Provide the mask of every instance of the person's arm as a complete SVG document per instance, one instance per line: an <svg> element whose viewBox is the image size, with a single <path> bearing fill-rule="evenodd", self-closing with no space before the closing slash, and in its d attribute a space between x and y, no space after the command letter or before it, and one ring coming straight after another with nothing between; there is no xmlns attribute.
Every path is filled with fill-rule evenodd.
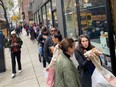
<svg viewBox="0 0 116 87"><path fill-rule="evenodd" d="M98 50L100 49L94 48L91 50L98 56L100 56L102 53L102 51Z"/></svg>
<svg viewBox="0 0 116 87"><path fill-rule="evenodd" d="M8 47L11 48L12 47L11 42L11 38L8 42Z"/></svg>
<svg viewBox="0 0 116 87"><path fill-rule="evenodd" d="M23 40L22 42L21 38L18 37L17 40L18 38L17 45L21 47L23 43Z"/></svg>
<svg viewBox="0 0 116 87"><path fill-rule="evenodd" d="M89 60L86 59L88 58L85 58L83 54L80 54L80 52L76 50L75 49L75 54L74 52L75 57L78 62L80 67L83 68L85 68L87 65Z"/></svg>
<svg viewBox="0 0 116 87"><path fill-rule="evenodd" d="M48 63L49 61L48 57L49 55L48 56L49 50L48 46L49 40L49 39L48 37L45 41L44 46L44 57Z"/></svg>
<svg viewBox="0 0 116 87"><path fill-rule="evenodd" d="M54 52L54 46L52 46L50 47L49 48L52 53Z"/></svg>
<svg viewBox="0 0 116 87"><path fill-rule="evenodd" d="M56 61L58 57L59 53L59 49L55 47L54 50L52 59L50 63L47 67L46 70L49 70L50 67L55 64Z"/></svg>
<svg viewBox="0 0 116 87"><path fill-rule="evenodd" d="M37 39L39 43L42 43L42 34L38 36L38 39Z"/></svg>

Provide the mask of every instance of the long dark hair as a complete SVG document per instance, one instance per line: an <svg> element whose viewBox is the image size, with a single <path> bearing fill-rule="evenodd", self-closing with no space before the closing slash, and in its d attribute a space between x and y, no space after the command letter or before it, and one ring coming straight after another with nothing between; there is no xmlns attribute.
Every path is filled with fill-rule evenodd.
<svg viewBox="0 0 116 87"><path fill-rule="evenodd" d="M46 27L44 26L41 31L42 34L47 31L48 31Z"/></svg>
<svg viewBox="0 0 116 87"><path fill-rule="evenodd" d="M82 38L87 38L89 42L88 45L89 43L87 50L89 50L95 47L90 43L90 40L88 36L86 35L80 35L78 39L78 47L77 45L76 50L81 51L79 52L84 53L84 49L81 43Z"/></svg>
<svg viewBox="0 0 116 87"><path fill-rule="evenodd" d="M54 36L54 38L58 38L59 41L62 41L62 36L59 30L57 30L57 32Z"/></svg>

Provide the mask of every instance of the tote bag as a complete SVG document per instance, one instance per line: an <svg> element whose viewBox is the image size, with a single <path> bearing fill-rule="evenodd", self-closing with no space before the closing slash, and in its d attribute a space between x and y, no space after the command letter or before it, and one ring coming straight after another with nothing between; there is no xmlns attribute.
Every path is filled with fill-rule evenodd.
<svg viewBox="0 0 116 87"><path fill-rule="evenodd" d="M103 67L100 63L99 57L95 54L94 53L94 58L91 60L92 62L96 67L93 73L91 79L92 77L92 87L116 87L116 77L109 71ZM86 56L90 54L88 53L92 53L90 51L93 51L91 50L87 52L84 54Z"/></svg>

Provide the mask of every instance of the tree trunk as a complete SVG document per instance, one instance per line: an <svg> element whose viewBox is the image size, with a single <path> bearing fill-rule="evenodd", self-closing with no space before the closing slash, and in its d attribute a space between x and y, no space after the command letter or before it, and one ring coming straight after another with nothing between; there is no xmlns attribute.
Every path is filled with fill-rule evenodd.
<svg viewBox="0 0 116 87"><path fill-rule="evenodd" d="M2 7L4 11L4 17L6 20L6 26L8 33L7 31L7 36L10 36L10 27L9 22L7 16L6 10L4 4L2 0L0 0L0 4Z"/></svg>

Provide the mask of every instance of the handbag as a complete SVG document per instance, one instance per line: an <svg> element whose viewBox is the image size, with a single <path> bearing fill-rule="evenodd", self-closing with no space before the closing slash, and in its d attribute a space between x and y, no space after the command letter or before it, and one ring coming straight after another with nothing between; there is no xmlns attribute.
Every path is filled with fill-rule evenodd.
<svg viewBox="0 0 116 87"><path fill-rule="evenodd" d="M100 64L100 60L98 56L94 53L92 54L94 54L94 58L91 60L92 62L96 67L93 73L91 79L92 77L92 87L116 87L116 78L111 72L106 69ZM84 54L86 56L90 54L88 53L92 53L90 51L93 51L91 50L87 52Z"/></svg>
<svg viewBox="0 0 116 87"><path fill-rule="evenodd" d="M49 68L48 73L47 81L48 87L54 87L54 79L55 69L55 65L53 65Z"/></svg>

